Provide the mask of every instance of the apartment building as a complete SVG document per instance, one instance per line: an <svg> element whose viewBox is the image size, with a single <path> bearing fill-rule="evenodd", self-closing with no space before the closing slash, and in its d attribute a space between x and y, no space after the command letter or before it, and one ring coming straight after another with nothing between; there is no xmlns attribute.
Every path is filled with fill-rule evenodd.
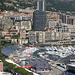
<svg viewBox="0 0 75 75"><path fill-rule="evenodd" d="M35 31L30 31L28 37L29 35L29 42L32 43L36 43L36 35Z"/></svg>
<svg viewBox="0 0 75 75"><path fill-rule="evenodd" d="M35 32L36 34L36 41L39 43L45 42L45 32L43 31L37 31Z"/></svg>
<svg viewBox="0 0 75 75"><path fill-rule="evenodd" d="M14 21L10 19L10 16L4 16L2 21L3 27L10 28L14 25L13 22Z"/></svg>
<svg viewBox="0 0 75 75"><path fill-rule="evenodd" d="M26 37L26 30L25 29L21 29L20 32L20 39L25 39Z"/></svg>
<svg viewBox="0 0 75 75"><path fill-rule="evenodd" d="M10 29L10 35L18 35L18 30L16 29Z"/></svg>
<svg viewBox="0 0 75 75"><path fill-rule="evenodd" d="M6 40L11 40L11 35L10 34L6 34L5 37Z"/></svg>

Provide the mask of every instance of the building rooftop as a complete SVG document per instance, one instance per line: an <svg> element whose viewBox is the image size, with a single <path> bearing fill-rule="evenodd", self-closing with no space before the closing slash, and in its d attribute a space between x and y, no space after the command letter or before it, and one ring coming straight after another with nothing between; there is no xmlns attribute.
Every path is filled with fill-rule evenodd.
<svg viewBox="0 0 75 75"><path fill-rule="evenodd" d="M1 53L5 55L6 56L10 56L15 50L19 48L19 46L7 46L9 47L4 47L1 51Z"/></svg>

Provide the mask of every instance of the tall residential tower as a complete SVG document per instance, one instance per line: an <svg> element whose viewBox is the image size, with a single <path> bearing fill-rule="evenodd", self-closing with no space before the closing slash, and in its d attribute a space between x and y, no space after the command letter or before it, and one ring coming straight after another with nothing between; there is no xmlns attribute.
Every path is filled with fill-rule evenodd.
<svg viewBox="0 0 75 75"><path fill-rule="evenodd" d="M46 4L45 0L38 0L37 3L37 10L44 11L46 11Z"/></svg>
<svg viewBox="0 0 75 75"><path fill-rule="evenodd" d="M44 31L46 26L46 15L47 17L46 12L46 4L45 0L38 0L37 3L37 9L38 10L34 11L33 16L33 27L35 31Z"/></svg>

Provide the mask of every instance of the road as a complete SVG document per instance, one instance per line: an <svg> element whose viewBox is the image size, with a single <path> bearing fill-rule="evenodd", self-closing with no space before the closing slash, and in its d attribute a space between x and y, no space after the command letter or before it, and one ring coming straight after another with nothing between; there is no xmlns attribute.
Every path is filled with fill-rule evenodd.
<svg viewBox="0 0 75 75"><path fill-rule="evenodd" d="M41 72L41 75L60 75L63 71L60 70L54 66L51 66L52 70L49 72Z"/></svg>
<svg viewBox="0 0 75 75"><path fill-rule="evenodd" d="M50 71L50 75L60 75L63 71L60 70L55 67L51 66L52 70Z"/></svg>

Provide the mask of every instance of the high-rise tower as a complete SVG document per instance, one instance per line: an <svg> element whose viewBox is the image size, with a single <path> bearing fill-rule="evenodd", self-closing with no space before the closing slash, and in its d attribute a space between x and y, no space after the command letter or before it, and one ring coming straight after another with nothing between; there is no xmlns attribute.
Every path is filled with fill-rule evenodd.
<svg viewBox="0 0 75 75"><path fill-rule="evenodd" d="M44 11L46 11L46 4L45 0L38 0L37 3L37 10Z"/></svg>
<svg viewBox="0 0 75 75"><path fill-rule="evenodd" d="M37 3L37 9L38 10L34 11L33 16L33 27L35 31L44 31L46 26L46 15L47 17L46 12L46 5L45 0L38 0Z"/></svg>

